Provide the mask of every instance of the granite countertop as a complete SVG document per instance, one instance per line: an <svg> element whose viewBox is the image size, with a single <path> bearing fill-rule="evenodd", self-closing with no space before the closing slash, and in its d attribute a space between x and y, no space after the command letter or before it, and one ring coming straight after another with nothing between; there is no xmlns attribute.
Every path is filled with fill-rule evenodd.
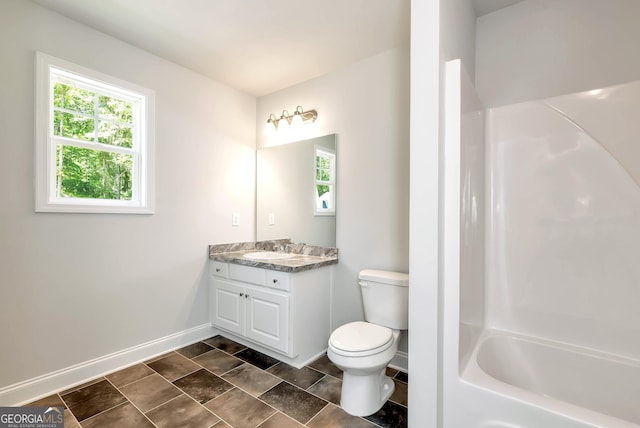
<svg viewBox="0 0 640 428"><path fill-rule="evenodd" d="M209 259L218 261L278 271L295 273L331 265L338 263L338 249L331 247L318 247L292 243L288 238L283 240L265 241L213 245L209 245ZM271 260L260 260L243 258L245 254L258 251L271 251L295 254L292 258Z"/></svg>

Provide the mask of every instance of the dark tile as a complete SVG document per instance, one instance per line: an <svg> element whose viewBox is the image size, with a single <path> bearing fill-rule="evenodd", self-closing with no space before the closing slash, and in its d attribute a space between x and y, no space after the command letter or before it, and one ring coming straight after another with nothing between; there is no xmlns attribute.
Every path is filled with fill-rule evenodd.
<svg viewBox="0 0 640 428"><path fill-rule="evenodd" d="M226 352L230 354L234 354L245 349L247 347L236 342L219 335L212 338L202 341L205 343L216 348Z"/></svg>
<svg viewBox="0 0 640 428"><path fill-rule="evenodd" d="M304 424L308 421L324 407L328 404L326 401L314 396L299 388L285 382L282 382L258 397L262 400L291 417Z"/></svg>
<svg viewBox="0 0 640 428"><path fill-rule="evenodd" d="M159 428L208 428L212 426L223 428L226 425L217 425L220 419L190 398L185 395L182 395L146 413L147 417Z"/></svg>
<svg viewBox="0 0 640 428"><path fill-rule="evenodd" d="M102 377L99 377L75 386L58 393L61 397L69 393L77 391L86 387L102 381L106 378Z"/></svg>
<svg viewBox="0 0 640 428"><path fill-rule="evenodd" d="M277 376L303 389L306 389L320 380L320 379L326 375L308 367L304 367L299 369L281 362L267 370L268 372Z"/></svg>
<svg viewBox="0 0 640 428"><path fill-rule="evenodd" d="M62 398L75 417L80 422L92 416L125 402L126 398L112 385L104 378L102 381L85 387L73 392L63 395Z"/></svg>
<svg viewBox="0 0 640 428"><path fill-rule="evenodd" d="M308 366L313 368L317 370L342 380L343 374L342 370L335 366L326 355L324 355L308 365Z"/></svg>
<svg viewBox="0 0 640 428"><path fill-rule="evenodd" d="M197 342L193 344L182 348L175 351L188 358L193 358L204 353L209 351L213 349L213 347L206 344L202 342Z"/></svg>
<svg viewBox="0 0 640 428"><path fill-rule="evenodd" d="M94 416L82 422L82 428L88 428L124 427L149 428L154 428L154 425L130 403L128 402ZM67 427L65 422L65 428Z"/></svg>
<svg viewBox="0 0 640 428"><path fill-rule="evenodd" d="M391 401L387 401L379 411L372 415L364 417L366 419L383 428L400 428L407 427L407 408L399 405Z"/></svg>
<svg viewBox="0 0 640 428"><path fill-rule="evenodd" d="M279 362L277 359L273 358L253 349L248 348L233 355L263 370L265 370Z"/></svg>
<svg viewBox="0 0 640 428"><path fill-rule="evenodd" d="M395 379L399 380L403 382L408 383L408 373L407 373L400 371L395 375Z"/></svg>
<svg viewBox="0 0 640 428"><path fill-rule="evenodd" d="M198 365L183 356L176 353L171 353L163 358L147 364L147 365L170 381L173 381L188 374L200 369Z"/></svg>
<svg viewBox="0 0 640 428"><path fill-rule="evenodd" d="M66 408L65 404L58 394L52 394L52 395L45 397L27 404L22 407L62 407Z"/></svg>
<svg viewBox="0 0 640 428"><path fill-rule="evenodd" d="M114 385L119 388L123 386L143 378L151 374L156 373L145 364L136 364L136 365L129 367L106 376L107 379Z"/></svg>
<svg viewBox="0 0 640 428"><path fill-rule="evenodd" d="M182 392L164 378L158 374L154 374L120 388L121 392L144 413L182 394Z"/></svg>
<svg viewBox="0 0 640 428"><path fill-rule="evenodd" d="M221 377L247 392L255 396L258 396L281 382L281 379L255 367L255 366L244 362L242 365L226 373L226 374Z"/></svg>
<svg viewBox="0 0 640 428"><path fill-rule="evenodd" d="M223 421L222 420L220 421L211 427L212 428L234 428L230 426Z"/></svg>
<svg viewBox="0 0 640 428"><path fill-rule="evenodd" d="M200 369L200 370L172 382L190 396L200 403L204 403L216 397L233 388L231 384L219 377L204 369Z"/></svg>
<svg viewBox="0 0 640 428"><path fill-rule="evenodd" d="M386 367L385 372L386 376L393 378L398 372L398 370L388 367Z"/></svg>
<svg viewBox="0 0 640 428"><path fill-rule="evenodd" d="M151 358L143 362L148 365L148 364L159 360L167 357L175 353L173 352L175 351L172 351L165 353Z"/></svg>
<svg viewBox="0 0 640 428"><path fill-rule="evenodd" d="M205 406L225 421L235 428L254 428L260 424L275 412L273 408L252 396L237 388L234 389L207 403Z"/></svg>
<svg viewBox="0 0 640 428"><path fill-rule="evenodd" d="M393 393L390 399L396 403L406 407L408 400L408 384L397 380L393 379L395 384L395 388Z"/></svg>
<svg viewBox="0 0 640 428"><path fill-rule="evenodd" d="M335 404L338 405L340 404L342 381L331 376L326 376L318 382L306 390L309 392Z"/></svg>
<svg viewBox="0 0 640 428"><path fill-rule="evenodd" d="M261 428L305 428L302 424L280 412L276 412L276 413L258 427Z"/></svg>
<svg viewBox="0 0 640 428"><path fill-rule="evenodd" d="M375 425L368 421L359 417L348 414L341 408L331 404L329 404L316 415L306 426L310 428L375 428Z"/></svg>
<svg viewBox="0 0 640 428"><path fill-rule="evenodd" d="M217 375L221 375L238 366L243 364L245 362L226 353L216 349L213 350L193 358L193 361L201 365Z"/></svg>

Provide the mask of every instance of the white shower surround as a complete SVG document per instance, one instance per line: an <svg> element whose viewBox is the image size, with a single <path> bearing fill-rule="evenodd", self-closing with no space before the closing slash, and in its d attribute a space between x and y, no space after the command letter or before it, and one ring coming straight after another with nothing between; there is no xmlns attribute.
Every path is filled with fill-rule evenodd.
<svg viewBox="0 0 640 428"><path fill-rule="evenodd" d="M640 235L640 97L640 81L622 85L492 109L489 114L488 153L491 189L487 235L487 289L486 310L488 327L565 342L640 359L640 341L629 339L640 337L640 266L638 262Z"/></svg>
<svg viewBox="0 0 640 428"><path fill-rule="evenodd" d="M566 394L560 400L541 396L573 380L559 375L550 377L558 384L535 388L515 381L490 368L486 361L499 357L492 355L485 339L500 331L503 339L500 357L511 363L522 363L540 379L547 369L536 358L549 350L540 344L557 343L556 352L568 364L584 364L584 370L596 370L599 377L613 376L615 370L628 371L619 388L607 394L631 394L640 369L640 343L632 339L640 333L640 266L634 258L640 237L640 148L633 140L640 132L640 82L537 101L526 102L487 111L487 133L472 117L484 114L473 87L457 60L447 64L446 128L444 201L444 319L443 352L444 426L514 427L631 427L640 424L638 417L602 403L594 405ZM474 258L481 254L486 258L484 280ZM486 189L473 181L486 167ZM607 364L596 364L588 355L607 356ZM483 147L488 159L469 155L478 152L478 146ZM484 363L478 365L477 354L484 355ZM479 221L481 212L487 215L484 225ZM601 391L589 391L596 399ZM527 357L522 354L523 348L531 352ZM615 367L616 360L628 365ZM584 388L598 388L592 383Z"/></svg>

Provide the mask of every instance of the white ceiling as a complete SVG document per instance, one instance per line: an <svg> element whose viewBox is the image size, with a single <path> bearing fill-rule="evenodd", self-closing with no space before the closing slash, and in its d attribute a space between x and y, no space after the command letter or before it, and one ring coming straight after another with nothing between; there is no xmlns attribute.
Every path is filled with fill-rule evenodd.
<svg viewBox="0 0 640 428"><path fill-rule="evenodd" d="M365 58L410 43L410 0L324 0L312 2L308 0L45 0L31 0L49 9L138 47L254 96L262 96L321 75ZM471 0L478 16L522 0Z"/></svg>
<svg viewBox="0 0 640 428"><path fill-rule="evenodd" d="M261 96L321 75L359 60L409 43L410 0L324 0L312 2L307 0L38 0L32 1L98 30L252 95Z"/></svg>

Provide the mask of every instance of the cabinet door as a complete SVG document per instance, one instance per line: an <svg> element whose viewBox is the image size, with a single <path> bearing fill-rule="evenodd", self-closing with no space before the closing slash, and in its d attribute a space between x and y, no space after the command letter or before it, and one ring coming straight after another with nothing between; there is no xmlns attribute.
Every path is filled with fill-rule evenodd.
<svg viewBox="0 0 640 428"><path fill-rule="evenodd" d="M290 331L289 320L289 296L267 291L264 291L252 288L247 288L246 292L247 312L246 316L247 324L245 331L245 335L252 340L285 352L289 353L289 335Z"/></svg>
<svg viewBox="0 0 640 428"><path fill-rule="evenodd" d="M228 331L240 334L244 334L245 305L245 297L244 288L221 280L214 280L212 290L212 324Z"/></svg>

